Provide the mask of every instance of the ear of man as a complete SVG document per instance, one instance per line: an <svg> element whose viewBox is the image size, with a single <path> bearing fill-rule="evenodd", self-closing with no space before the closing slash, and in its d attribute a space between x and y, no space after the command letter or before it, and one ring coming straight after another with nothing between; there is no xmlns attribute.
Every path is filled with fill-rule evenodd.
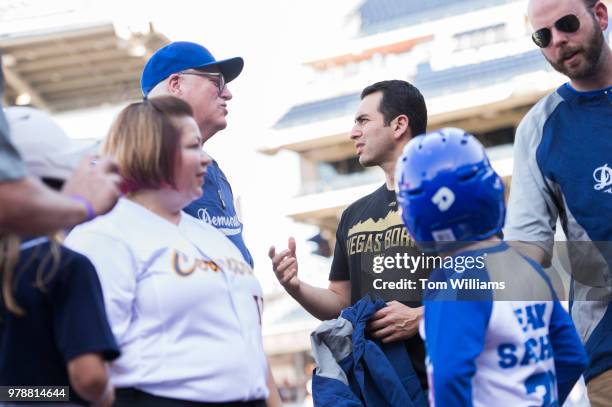
<svg viewBox="0 0 612 407"><path fill-rule="evenodd" d="M177 97L181 95L181 83L182 79L180 75L178 74L173 74L168 77L167 84L167 90L171 96L177 96Z"/></svg>
<svg viewBox="0 0 612 407"><path fill-rule="evenodd" d="M608 12L606 4L604 2L600 1L595 6L593 11L596 18L599 23L601 29L604 31L608 28Z"/></svg>
<svg viewBox="0 0 612 407"><path fill-rule="evenodd" d="M404 137L404 135L407 135L408 139L411 138L409 123L409 118L405 115L398 115L391 123L394 134L394 138L398 140Z"/></svg>

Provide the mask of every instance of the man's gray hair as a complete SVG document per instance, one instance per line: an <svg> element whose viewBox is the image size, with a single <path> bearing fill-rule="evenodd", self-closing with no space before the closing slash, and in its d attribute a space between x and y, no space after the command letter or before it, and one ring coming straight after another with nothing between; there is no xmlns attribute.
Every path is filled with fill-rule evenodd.
<svg viewBox="0 0 612 407"><path fill-rule="evenodd" d="M166 78L154 86L151 90L147 96L148 98L162 96L168 95L171 93L169 93L167 88L168 82L168 78Z"/></svg>

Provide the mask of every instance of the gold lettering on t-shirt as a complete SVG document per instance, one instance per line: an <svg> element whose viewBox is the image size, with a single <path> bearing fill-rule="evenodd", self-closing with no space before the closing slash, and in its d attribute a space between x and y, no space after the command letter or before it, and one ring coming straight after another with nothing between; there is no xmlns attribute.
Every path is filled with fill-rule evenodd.
<svg viewBox="0 0 612 407"><path fill-rule="evenodd" d="M353 225L349 230L346 245L347 255L354 255L360 253L378 253L384 250L395 247L414 247L415 243L411 238L403 224L397 210L390 210L385 217L375 221L371 218Z"/></svg>
<svg viewBox="0 0 612 407"><path fill-rule="evenodd" d="M372 243L373 239L373 235L372 234L368 234L366 240L363 251L364 250L366 252L372 252L373 248L373 244Z"/></svg>
<svg viewBox="0 0 612 407"><path fill-rule="evenodd" d="M392 227L399 225L403 227L402 221L398 211L396 210L390 210L385 217L375 221L371 218L364 221L359 222L352 226L348 231L347 236L350 237L356 234L363 233L382 232Z"/></svg>

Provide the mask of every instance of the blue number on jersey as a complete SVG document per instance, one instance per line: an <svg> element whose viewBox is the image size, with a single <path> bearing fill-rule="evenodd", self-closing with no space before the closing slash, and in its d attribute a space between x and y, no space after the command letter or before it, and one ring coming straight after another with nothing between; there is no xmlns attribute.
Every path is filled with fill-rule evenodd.
<svg viewBox="0 0 612 407"><path fill-rule="evenodd" d="M543 388L544 392L543 402L542 407L558 407L558 402L554 393L554 386L556 386L555 374L551 371L534 374L527 378L525 382L526 393L531 394L539 390L537 388Z"/></svg>

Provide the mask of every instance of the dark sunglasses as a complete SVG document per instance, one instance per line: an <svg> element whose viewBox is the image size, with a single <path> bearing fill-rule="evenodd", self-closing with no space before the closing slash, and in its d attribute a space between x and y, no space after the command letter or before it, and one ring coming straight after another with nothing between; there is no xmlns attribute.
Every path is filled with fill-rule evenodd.
<svg viewBox="0 0 612 407"><path fill-rule="evenodd" d="M559 31L566 33L573 33L577 31L580 27L580 22L577 16L572 14L569 14L564 16L559 19L554 23L554 27ZM541 28L533 33L531 37L533 41L538 47L543 48L548 47L550 43L552 38L552 34L550 28Z"/></svg>

